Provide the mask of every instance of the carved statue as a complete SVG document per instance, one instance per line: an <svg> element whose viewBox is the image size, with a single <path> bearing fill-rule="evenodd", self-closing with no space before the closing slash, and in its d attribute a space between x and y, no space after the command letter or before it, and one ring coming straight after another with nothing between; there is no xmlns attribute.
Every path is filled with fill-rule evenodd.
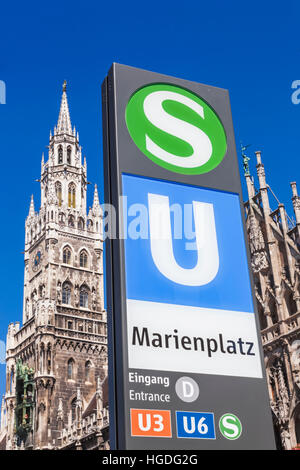
<svg viewBox="0 0 300 470"><path fill-rule="evenodd" d="M244 175L246 176L250 175L249 165L248 161L249 163L250 158L245 155L243 155L243 163Z"/></svg>
<svg viewBox="0 0 300 470"><path fill-rule="evenodd" d="M79 289L77 284L75 287L74 293L75 305L76 306L80 305L79 304Z"/></svg>
<svg viewBox="0 0 300 470"><path fill-rule="evenodd" d="M57 302L60 304L62 301L62 293L61 284L62 283L58 282L57 287Z"/></svg>
<svg viewBox="0 0 300 470"><path fill-rule="evenodd" d="M92 293L92 309L95 310L96 310L97 302L97 297L96 290L93 286Z"/></svg>
<svg viewBox="0 0 300 470"><path fill-rule="evenodd" d="M253 254L252 258L251 263L252 268L255 273L267 268L268 268L269 264L268 263L266 252L262 251L263 252Z"/></svg>
<svg viewBox="0 0 300 470"><path fill-rule="evenodd" d="M241 143L241 152L243 160L243 164L244 174L245 176L249 176L250 175L249 164L250 158L246 156L245 152L249 145L243 146Z"/></svg>

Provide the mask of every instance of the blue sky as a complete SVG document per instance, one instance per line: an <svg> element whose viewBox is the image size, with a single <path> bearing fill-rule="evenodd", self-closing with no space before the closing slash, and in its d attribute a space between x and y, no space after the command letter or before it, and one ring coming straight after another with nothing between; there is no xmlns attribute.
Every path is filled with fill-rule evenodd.
<svg viewBox="0 0 300 470"><path fill-rule="evenodd" d="M298 158L300 154L300 105L293 105L291 99L291 83L300 78L299 8L295 2L253 1L249 2L212 0L208 2L197 0L182 2L171 1L83 2L54 0L50 3L36 2L2 2L0 37L0 79L5 81L7 88L7 104L0 105L1 205L1 241L2 252L0 270L1 289L0 304L0 339L5 339L7 324L12 321L21 320L23 273L24 223L29 208L30 194L34 193L36 210L39 206L39 184L34 180L40 177L40 158L48 143L49 131L56 124L63 80L68 80L68 94L72 123L79 131L81 144L87 157L89 182L98 183L102 195L101 83L113 61L229 89L237 146L241 140L246 144L253 144L249 149L251 171L255 172L254 150L260 149L266 168L268 181L280 200L291 210L289 181L298 180L300 186ZM4 366L0 366L0 394L4 388ZM93 202L91 192L87 203Z"/></svg>

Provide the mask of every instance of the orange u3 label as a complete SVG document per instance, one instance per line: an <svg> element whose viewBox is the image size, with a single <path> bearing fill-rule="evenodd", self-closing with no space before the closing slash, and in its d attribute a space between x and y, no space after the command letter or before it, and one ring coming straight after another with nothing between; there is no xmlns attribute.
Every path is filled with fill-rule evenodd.
<svg viewBox="0 0 300 470"><path fill-rule="evenodd" d="M160 410L138 409L130 409L131 423L131 436L158 437L172 437L171 422L171 414L170 410Z"/></svg>

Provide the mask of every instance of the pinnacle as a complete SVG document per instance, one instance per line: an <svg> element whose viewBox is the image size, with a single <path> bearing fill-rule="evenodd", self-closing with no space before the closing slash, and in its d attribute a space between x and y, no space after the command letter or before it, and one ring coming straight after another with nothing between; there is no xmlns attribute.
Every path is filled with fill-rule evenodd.
<svg viewBox="0 0 300 470"><path fill-rule="evenodd" d="M31 195L31 199L29 213L29 217L34 217L35 213L34 200L33 195Z"/></svg>
<svg viewBox="0 0 300 470"><path fill-rule="evenodd" d="M98 193L97 184L95 184L94 196L93 203L93 209L98 208L100 206Z"/></svg>
<svg viewBox="0 0 300 470"><path fill-rule="evenodd" d="M66 91L66 82L64 82L63 88L63 92L62 96L60 109L57 126L56 129L56 134L67 134L72 135L72 129L69 110Z"/></svg>

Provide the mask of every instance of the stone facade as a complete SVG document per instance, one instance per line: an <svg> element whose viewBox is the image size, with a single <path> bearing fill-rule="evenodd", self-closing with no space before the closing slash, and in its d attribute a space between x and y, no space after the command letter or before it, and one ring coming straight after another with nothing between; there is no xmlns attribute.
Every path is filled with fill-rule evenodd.
<svg viewBox="0 0 300 470"><path fill-rule="evenodd" d="M62 429L59 439L58 449L63 450L109 450L109 424L108 401L108 381L106 377L103 383L98 378L97 389L87 408L83 412L81 399L79 391L77 406L77 413L78 419L70 422L66 427Z"/></svg>
<svg viewBox="0 0 300 470"><path fill-rule="evenodd" d="M25 260L23 318L22 327L18 322L9 324L7 336L6 373L6 392L2 407L2 442L5 436L5 449L29 448L33 449L58 448L62 446L64 430L73 426L79 432L82 415L97 394L98 403L93 428L100 444L101 425L107 428L107 413L100 402L101 388L107 374L107 329L103 293L103 258L102 215L96 185L92 207L86 212L87 166L85 157L82 165L82 152L76 128L72 129L66 92L66 84L64 84L58 122L52 135L50 131L48 162L42 156L40 181L41 193L41 205L39 211L35 211L33 196L25 224Z"/></svg>
<svg viewBox="0 0 300 470"><path fill-rule="evenodd" d="M256 152L258 181L259 187L255 190L254 181L250 175L248 162L249 158L244 155L244 169L249 199L245 203L246 221L257 305L260 321L266 371L277 446L280 449L293 449L300 445L300 200L295 182L291 182L292 192L292 197L295 219L291 219L287 214L284 205L280 203L267 183L260 152ZM277 208L273 211L270 206L271 197L275 200Z"/></svg>

